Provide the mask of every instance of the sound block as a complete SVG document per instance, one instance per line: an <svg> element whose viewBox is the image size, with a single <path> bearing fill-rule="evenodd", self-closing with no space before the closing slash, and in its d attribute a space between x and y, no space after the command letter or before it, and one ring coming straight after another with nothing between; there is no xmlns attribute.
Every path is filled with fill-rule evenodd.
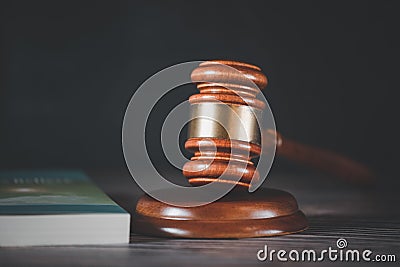
<svg viewBox="0 0 400 267"><path fill-rule="evenodd" d="M267 188L260 188L255 193L250 193L244 190L234 190L222 198L215 202L199 207L182 207L172 206L158 201L147 195L142 196L137 204L135 213L133 217L133 231L140 234L164 237L185 238L241 238L271 236L284 235L299 232L305 230L308 225L306 217L298 208L297 202L292 195L284 191Z"/></svg>

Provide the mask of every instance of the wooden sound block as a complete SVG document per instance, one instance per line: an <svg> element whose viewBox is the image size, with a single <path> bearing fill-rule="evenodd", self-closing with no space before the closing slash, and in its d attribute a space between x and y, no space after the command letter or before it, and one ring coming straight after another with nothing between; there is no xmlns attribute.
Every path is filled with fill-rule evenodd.
<svg viewBox="0 0 400 267"><path fill-rule="evenodd" d="M253 193L250 193L242 189L238 190L234 190L224 197L217 201L207 205L189 208L172 206L158 201L146 195L141 198L137 204L135 213L133 217L133 232L141 234L165 237L186 238L241 238L284 235L302 231L306 229L308 225L306 217L298 208L297 202L291 194L280 190L272 189L262 188Z"/></svg>

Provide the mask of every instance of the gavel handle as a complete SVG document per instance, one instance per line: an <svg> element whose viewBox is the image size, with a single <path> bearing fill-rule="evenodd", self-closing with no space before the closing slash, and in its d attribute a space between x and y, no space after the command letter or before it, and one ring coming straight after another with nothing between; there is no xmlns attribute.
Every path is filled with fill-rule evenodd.
<svg viewBox="0 0 400 267"><path fill-rule="evenodd" d="M278 133L276 133L276 154L283 157L301 164L330 173L336 176L350 181L366 183L373 183L376 177L372 171L368 167L349 158L327 150L306 145L283 137Z"/></svg>

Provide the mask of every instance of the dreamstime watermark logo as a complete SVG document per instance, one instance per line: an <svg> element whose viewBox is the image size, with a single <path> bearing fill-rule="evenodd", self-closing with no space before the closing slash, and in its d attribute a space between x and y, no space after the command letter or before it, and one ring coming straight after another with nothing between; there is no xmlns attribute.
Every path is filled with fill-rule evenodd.
<svg viewBox="0 0 400 267"><path fill-rule="evenodd" d="M343 262L396 262L396 255L392 254L375 254L369 249L360 250L356 249L347 249L348 244L346 239L340 237L336 242L336 247L332 248L331 246L326 249L320 250L308 249L300 250L294 249L289 251L285 250L279 250L269 249L268 245L265 245L264 248L257 252L257 259L260 261L273 261L275 260L283 262L291 261L294 262L320 262L325 260L334 262L338 261Z"/></svg>
<svg viewBox="0 0 400 267"><path fill-rule="evenodd" d="M194 61L179 64L166 68L147 79L136 91L129 103L125 113L122 130L122 144L125 161L132 176L141 189L154 198L170 205L192 207L207 204L219 199L232 190L241 177L229 177L230 183L220 183L212 182L202 186L194 187L180 186L169 181L160 174L153 165L146 148L146 143L154 140L146 140L145 132L149 116L157 102L170 91L182 85L209 81L198 80L194 81L190 78L192 71L204 61ZM189 118L190 108L189 100L182 103L178 103L168 115L164 123L160 134L161 142L164 154L170 163L177 168L181 169L188 160L183 155L179 149L179 134L184 126L196 117ZM257 169L260 175L260 179L251 179L249 191L253 193L262 183L270 170L275 154L276 143L268 140L268 153L261 153ZM253 114L260 129L275 131L275 121L271 110L265 97L260 92L258 99L264 103L266 107L261 115L256 112ZM241 82L245 82L247 86L259 90L256 84L245 75L234 68L223 64L219 64L221 68L240 77ZM238 120L245 124L237 113L234 108L219 101L219 106L224 106L225 112L231 114L231 120ZM226 130L230 128L230 122L211 117L206 119L214 120ZM213 84L233 90L236 88L229 88L229 84L219 84L213 80ZM267 143L265 135L261 135L261 146ZM208 146L212 139L204 139ZM244 164L242 169L245 170L245 162L241 163L236 162L233 164ZM225 172L230 168L231 161L230 159ZM222 178L227 174L223 173L218 179ZM245 98L241 100L248 102Z"/></svg>

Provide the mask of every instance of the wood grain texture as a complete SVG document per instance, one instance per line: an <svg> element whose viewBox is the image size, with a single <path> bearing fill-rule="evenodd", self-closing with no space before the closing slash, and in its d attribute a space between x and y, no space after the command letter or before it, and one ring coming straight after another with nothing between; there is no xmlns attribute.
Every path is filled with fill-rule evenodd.
<svg viewBox="0 0 400 267"><path fill-rule="evenodd" d="M268 81L266 76L262 73L260 68L251 64L241 62L226 60L212 60L201 63L192 73L191 76L192 81L198 84L199 91L215 87L220 88L221 84L230 86L231 85L235 88L237 88L236 93L251 93L254 95L258 94L260 89L264 89L267 85ZM226 92L232 95L232 92ZM254 84L248 81L251 80Z"/></svg>
<svg viewBox="0 0 400 267"><path fill-rule="evenodd" d="M267 86L268 80L259 67L249 64L240 62L225 60L214 60L202 63L199 67L194 70L191 75L192 81L196 83L200 93L190 97L191 104L205 103L210 102L221 102L231 105L248 105L261 110L265 108L265 104L256 98L258 93ZM337 177L356 182L366 184L371 184L376 182L376 175L367 167L345 156L327 150L306 145L283 137L278 133L274 132L274 141L276 137L277 154L297 163L305 165L309 167L327 172ZM208 177L189 178L190 182L196 185L213 181L213 179ZM248 186L248 180L238 183L239 186ZM270 130L266 130L263 134L267 137L271 135ZM269 148L267 144L266 149Z"/></svg>
<svg viewBox="0 0 400 267"><path fill-rule="evenodd" d="M131 234L129 245L34 247L18 248L0 248L0 260L1 266L23 267L28 266L58 266L62 267L77 266L147 266L152 267L169 266L173 267L180 266L283 266L281 262L259 262L255 254L266 245L271 249L313 249L320 250L334 245L339 237L346 238L351 249L371 249L374 253L395 254L400 258L400 215L398 209L387 208L395 203L399 203L396 184L385 187L376 187L371 190L358 188L339 180L332 181L323 176L307 173L273 173L268 182L269 186L287 189L296 196L302 209L306 213L309 223L309 229L293 235L240 239L181 239L161 238ZM142 193L125 169L117 170L98 170L89 172L99 186L128 211L133 212L137 200ZM347 264L324 261L319 263L298 262L292 266L342 266ZM351 263L351 266L366 266L365 262ZM398 266L397 262L381 264L381 266ZM370 262L370 266L379 266Z"/></svg>
<svg viewBox="0 0 400 267"><path fill-rule="evenodd" d="M195 153L190 162L186 163L183 169L183 173L188 179L191 184L196 186L215 181L226 183L234 183L239 186L249 187L251 180L260 178L255 166L251 160L260 154L260 145L248 142L214 138L189 138L184 146L189 150ZM247 63L225 60L215 60L202 63L192 72L191 77L192 81L197 84L200 94L192 95L189 100L192 105L201 103L220 102L230 105L248 105L261 110L265 108L265 103L255 98L256 96L267 84L267 78L261 71L259 67ZM202 145L200 151L200 144L212 141L213 146ZM240 178L239 182L232 181L230 178ZM226 178L217 180L224 173Z"/></svg>
<svg viewBox="0 0 400 267"><path fill-rule="evenodd" d="M303 213L299 210L295 198L288 193L278 190L264 189L252 194L242 189L248 187L253 179L258 180L260 176L254 164L251 160L259 155L261 151L261 145L249 142L254 139L239 140L216 137L207 137L203 135L189 138L185 144L186 148L195 154L183 167L183 174L187 177L190 184L197 186L212 182L234 184L237 190L228 193L228 195L214 202L200 207L190 208L171 206L155 200L148 196L143 196L138 202L133 218L133 223L136 233L166 237L195 238L239 238L283 235L299 232L307 228L307 221ZM251 106L256 109L264 109L264 103L256 98L256 94L261 91L257 87L264 88L267 84L267 78L258 67L245 63L230 61L211 61L203 63L191 73L192 81L197 83L201 93L190 97L189 101L193 105L218 101L228 105L238 105ZM240 131L240 127L232 127L233 132ZM175 194L170 191L164 191L164 195ZM205 128L208 134L213 128ZM223 83L228 88L224 88L219 83ZM214 120L217 113L212 113ZM249 120L243 122L251 123ZM187 202L193 201L189 198Z"/></svg>
<svg viewBox="0 0 400 267"><path fill-rule="evenodd" d="M196 186L205 184L217 180L223 174L225 175L218 181L220 182L232 183L232 181L228 178L240 178L238 185L248 187L252 179L259 179L259 174L254 165L251 159L259 155L261 151L261 147L259 145L241 141L213 138L189 138L185 144L185 148L195 153L189 162L186 163L183 168L183 173L188 179L191 184Z"/></svg>
<svg viewBox="0 0 400 267"><path fill-rule="evenodd" d="M336 177L341 178L345 180L363 184L371 185L377 182L376 174L368 167L345 156L325 149L315 147L297 142L293 140L284 137L279 133L269 130L262 132L266 140L276 143L276 154L297 163L310 167L310 168L320 170L331 174ZM265 145L266 153L268 153L268 146Z"/></svg>
<svg viewBox="0 0 400 267"><path fill-rule="evenodd" d="M293 196L286 192L280 190L263 188L252 194L240 189L235 190L217 201L204 206L188 208L189 207L175 207L158 201L146 195L139 199L133 219L133 226L136 233L158 236L169 237L192 238L239 238L269 236L283 235L303 231L308 226L307 221L303 213L299 211L297 203Z"/></svg>

